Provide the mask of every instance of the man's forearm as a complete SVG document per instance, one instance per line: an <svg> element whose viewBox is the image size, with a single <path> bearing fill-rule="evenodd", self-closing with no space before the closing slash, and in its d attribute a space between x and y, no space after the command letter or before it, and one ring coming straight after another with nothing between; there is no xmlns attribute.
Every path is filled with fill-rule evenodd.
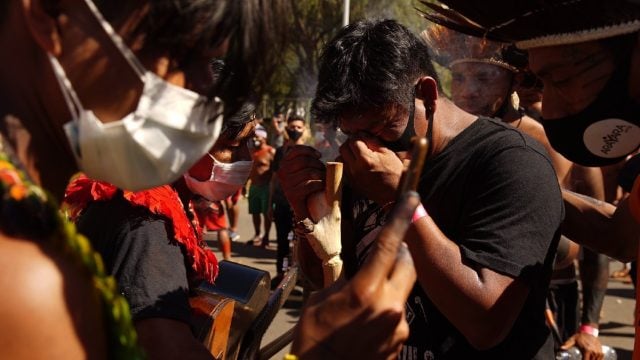
<svg viewBox="0 0 640 360"><path fill-rule="evenodd" d="M415 223L408 234L407 241L414 259L419 283L436 306L455 327L466 337L470 344L480 349L492 347L501 342L511 329L523 306L529 290L522 282L484 268L476 269L463 262L459 246L445 236L430 218L426 217Z"/></svg>
<svg viewBox="0 0 640 360"><path fill-rule="evenodd" d="M607 287L609 272L609 261L606 255L596 253L586 248L583 251L583 258L580 262L580 275L582 282L583 301L581 321L582 324L588 324L597 327Z"/></svg>
<svg viewBox="0 0 640 360"><path fill-rule="evenodd" d="M640 225L634 220L629 211L626 200L623 200L617 208L610 204L579 194L566 190L562 191L565 207L565 219L563 223L563 234L579 244L586 246L597 252L602 253L623 261L628 261L635 258L638 250L638 241L640 234Z"/></svg>

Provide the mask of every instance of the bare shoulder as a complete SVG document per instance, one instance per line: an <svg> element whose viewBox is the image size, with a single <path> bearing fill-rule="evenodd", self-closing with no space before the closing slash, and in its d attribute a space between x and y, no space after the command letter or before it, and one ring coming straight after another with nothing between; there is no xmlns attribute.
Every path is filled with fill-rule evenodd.
<svg viewBox="0 0 640 360"><path fill-rule="evenodd" d="M520 128L524 132L542 144L548 153L550 157L560 183L565 184L568 178L571 168L573 164L567 159L553 149L546 135L544 128L541 123L530 117L525 115L523 116Z"/></svg>
<svg viewBox="0 0 640 360"><path fill-rule="evenodd" d="M106 356L105 332L99 300L88 274L86 274L51 247L28 240L11 238L0 234L0 294L0 316L3 320L5 329L13 330L0 332L0 342L3 346L0 350L0 358L102 358Z"/></svg>
<svg viewBox="0 0 640 360"><path fill-rule="evenodd" d="M524 115L521 120L519 128L525 133L544 144L548 142L546 136L543 126L539 122L532 118L528 116Z"/></svg>

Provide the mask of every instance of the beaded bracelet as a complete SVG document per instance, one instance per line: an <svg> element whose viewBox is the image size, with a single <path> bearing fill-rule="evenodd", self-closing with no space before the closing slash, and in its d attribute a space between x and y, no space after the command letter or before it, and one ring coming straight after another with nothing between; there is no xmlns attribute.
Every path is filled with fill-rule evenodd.
<svg viewBox="0 0 640 360"><path fill-rule="evenodd" d="M423 218L428 216L428 214L426 210L422 204L420 203L416 208L412 217L411 223L414 223L419 220Z"/></svg>

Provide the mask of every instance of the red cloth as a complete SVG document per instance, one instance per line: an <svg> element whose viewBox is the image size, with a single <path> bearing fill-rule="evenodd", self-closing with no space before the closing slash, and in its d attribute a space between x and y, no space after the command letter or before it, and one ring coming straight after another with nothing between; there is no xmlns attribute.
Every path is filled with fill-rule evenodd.
<svg viewBox="0 0 640 360"><path fill-rule="evenodd" d="M214 253L206 248L199 233L188 218L176 191L169 184L151 189L135 192L123 190L123 197L132 204L144 207L153 213L164 217L171 222L175 241L184 247L189 257L189 262L196 275L213 284L218 272L218 262ZM89 179L84 175L80 175L71 181L66 190L63 205L68 212L71 219L75 221L82 211L91 201L106 201L114 197L118 192L118 188L108 183Z"/></svg>
<svg viewBox="0 0 640 360"><path fill-rule="evenodd" d="M194 210L198 220L198 222L202 228L211 231L215 231L227 229L228 227L224 210L222 203L219 201L211 202L203 198L200 198L192 201Z"/></svg>

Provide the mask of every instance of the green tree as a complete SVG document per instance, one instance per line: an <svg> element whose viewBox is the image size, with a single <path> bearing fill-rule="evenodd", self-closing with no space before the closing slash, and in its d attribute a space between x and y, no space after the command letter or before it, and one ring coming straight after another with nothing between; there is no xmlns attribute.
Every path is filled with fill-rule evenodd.
<svg viewBox="0 0 640 360"><path fill-rule="evenodd" d="M295 99L300 99L304 102L313 97L317 83L318 63L323 46L342 28L343 0L288 0L289 16L281 21L286 21L287 37L285 41L285 45L280 53L269 55L276 56L278 65L272 75L267 93L268 101L262 107L267 114L278 108L287 107ZM415 10L416 0L351 0L350 18L351 22L367 18L394 18L418 34L426 27L426 23Z"/></svg>

